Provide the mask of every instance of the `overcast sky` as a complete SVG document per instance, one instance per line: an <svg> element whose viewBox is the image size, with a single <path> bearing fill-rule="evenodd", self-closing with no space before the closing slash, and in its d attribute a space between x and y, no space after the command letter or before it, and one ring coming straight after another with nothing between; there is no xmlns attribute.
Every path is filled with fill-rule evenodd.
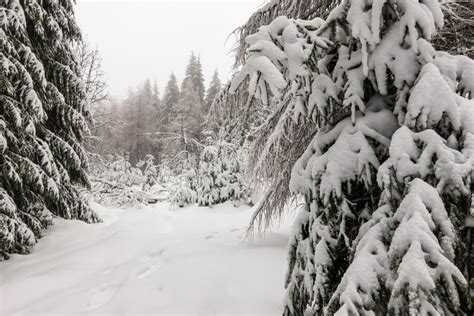
<svg viewBox="0 0 474 316"><path fill-rule="evenodd" d="M262 4L264 0L231 0L199 1L195 0L141 1L107 1L77 0L76 16L83 33L91 44L100 50L103 60L103 69L106 73L111 95L115 97L125 97L129 87L135 87L147 78L156 79L162 94L170 73L173 71L180 81L183 77L184 69L192 51L200 55L206 81L206 87L213 72L217 67L222 81L226 81L234 59L229 53L236 38L230 37L226 44L226 39L233 30L244 23Z"/></svg>

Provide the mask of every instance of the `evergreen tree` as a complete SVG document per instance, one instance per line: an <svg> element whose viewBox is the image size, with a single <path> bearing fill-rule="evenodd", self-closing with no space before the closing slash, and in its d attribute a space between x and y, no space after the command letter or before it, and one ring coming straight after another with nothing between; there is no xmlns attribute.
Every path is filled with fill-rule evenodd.
<svg viewBox="0 0 474 316"><path fill-rule="evenodd" d="M215 70L212 80L206 94L204 105L204 113L207 113L211 107L214 100L219 92L221 91L222 87L221 81L220 81L217 70Z"/></svg>
<svg viewBox="0 0 474 316"><path fill-rule="evenodd" d="M88 132L86 119L89 115L85 104L86 96L84 86L79 78L80 70L71 48L73 43L80 40L80 31L74 19L72 1L23 1L10 0L2 2L0 9L0 71L1 75L0 96L0 259L7 258L9 253L27 253L42 234L43 229L51 225L54 215L69 219L74 218L89 222L97 222L97 218L77 190L76 185L90 185L86 174L87 157L81 146L82 139Z"/></svg>
<svg viewBox="0 0 474 316"><path fill-rule="evenodd" d="M248 169L258 181L268 188L268 198L263 200L256 209L256 213L250 229L263 225L267 226L287 210L287 202L291 200L291 193L288 186L290 179L292 166L301 155L310 142L317 130L317 125L309 120L298 122L287 120L282 121L288 133L293 133L301 141L295 142L287 138L272 134L273 128L279 121L280 115L273 115L266 121L257 120L249 125L251 133L246 137L252 145L249 162ZM325 18L331 13L333 8L341 4L342 0L271 0L249 18L247 22L234 31L238 38L238 42L235 49L236 57L234 68L238 68L245 62L248 56L246 52L247 45L246 37L257 32L259 28L269 23L279 16L286 16L294 19L311 20L318 17ZM474 27L470 20L474 7L474 3L455 1L445 1L441 4L445 19L445 25L436 35L433 41L434 49L466 55L473 59L474 53L472 46ZM268 116L268 111L272 111L274 106L279 106L278 102L271 102L269 107L265 106L261 108L259 103L254 98L245 104L241 104L247 99L238 97L244 91L248 91L248 81L239 87L238 92L234 98L237 102L237 109L244 112L242 117L247 117L249 110L252 115L258 110L264 113L256 117L260 119ZM271 150L272 154L264 148L279 148L282 150ZM263 151L267 155L260 155ZM241 118L243 122L248 121ZM252 143L255 137L254 146Z"/></svg>
<svg viewBox="0 0 474 316"><path fill-rule="evenodd" d="M199 172L199 181L197 195L198 204L201 206L211 206L220 202L220 194L219 189L220 185L218 177L221 173L222 166L218 156L218 148L215 146L206 146L202 151L200 159Z"/></svg>
<svg viewBox="0 0 474 316"><path fill-rule="evenodd" d="M202 70L202 66L200 57L199 55L196 59L196 63L194 68L193 77L193 84L199 96L201 104L204 104L205 91L204 80L204 76Z"/></svg>
<svg viewBox="0 0 474 316"><path fill-rule="evenodd" d="M222 140L218 141L219 154L222 168L218 181L221 185L220 194L220 202L230 201L234 201L236 204L245 200L246 198L246 185L243 172L243 155L238 151L237 146Z"/></svg>
<svg viewBox="0 0 474 316"><path fill-rule="evenodd" d="M185 76L181 84L181 89L184 89L184 87L188 82L190 80L194 88L194 83L193 79L195 71L196 65L196 57L194 53L195 52L191 52L188 63L186 66L185 71Z"/></svg>
<svg viewBox="0 0 474 316"><path fill-rule="evenodd" d="M201 104L204 104L204 96L205 92L204 81L204 77L202 71L202 67L200 57L196 57L192 51L187 67L186 65L185 76L183 80L181 87L183 91L184 87L190 83L191 85L198 95Z"/></svg>
<svg viewBox="0 0 474 316"><path fill-rule="evenodd" d="M163 111L162 104L158 87L156 80L155 80L153 85L153 89L151 99L152 105L155 111L154 112L155 116L154 117L154 122L153 127L154 131L159 131L162 127L161 123L162 125Z"/></svg>
<svg viewBox="0 0 474 316"><path fill-rule="evenodd" d="M195 89L191 81L185 81L176 108L176 118L174 122L176 133L180 135L179 141L180 145L176 146L181 151L196 153L198 150L197 146L201 138L202 118L202 108L198 93Z"/></svg>
<svg viewBox="0 0 474 316"><path fill-rule="evenodd" d="M463 227L470 214L474 152L474 103L470 99L474 91L474 62L465 56L454 56L435 50L429 42L443 24L443 14L438 1L392 1L346 0L330 12L327 19L297 20L280 17L247 38L249 57L233 82L233 91L250 75L250 97L260 98L264 103L277 102L275 111L269 118L277 124L265 125L271 130L263 155L286 151L279 140L284 138L298 141L298 127L312 120L320 129L292 169L290 186L291 192L304 196L306 202L296 221L289 248L289 266L286 283L285 315L388 315L455 315L472 314L472 302L468 284L473 282L467 231Z"/></svg>
<svg viewBox="0 0 474 316"><path fill-rule="evenodd" d="M170 122L174 118L176 105L179 99L180 93L176 77L172 72L169 79L166 85L162 101L162 109L163 113L162 124L166 124Z"/></svg>
<svg viewBox="0 0 474 316"><path fill-rule="evenodd" d="M213 145L205 147L202 152L200 162L198 174L198 188L197 190L198 202L200 206L210 206L228 201L240 202L245 200L246 187L242 171L241 157L239 155L236 146L224 141L220 140Z"/></svg>
<svg viewBox="0 0 474 316"><path fill-rule="evenodd" d="M150 79L147 78L144 82L143 84L142 91L143 96L147 99L150 100L152 99L153 92Z"/></svg>
<svg viewBox="0 0 474 316"><path fill-rule="evenodd" d="M152 96L152 103L153 107L157 110L157 113L161 112L161 102L160 95L158 87L156 80L155 80L153 85ZM160 114L161 116L161 113Z"/></svg>

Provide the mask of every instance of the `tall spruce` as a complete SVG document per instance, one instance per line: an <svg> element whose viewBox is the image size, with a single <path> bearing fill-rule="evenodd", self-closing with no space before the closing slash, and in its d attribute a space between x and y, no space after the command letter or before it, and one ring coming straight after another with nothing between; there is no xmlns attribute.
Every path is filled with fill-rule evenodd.
<svg viewBox="0 0 474 316"><path fill-rule="evenodd" d="M156 80L154 80L152 91L152 97L151 95L152 100L152 104L153 106L157 111L158 113L161 109L161 101L159 89Z"/></svg>
<svg viewBox="0 0 474 316"><path fill-rule="evenodd" d="M0 260L12 253L27 253L42 234L44 229L51 225L54 216L70 219L74 218L89 222L97 222L97 218L78 192L76 185L88 186L87 170L87 157L81 146L82 138L88 133L86 99L84 85L79 78L80 70L71 48L71 44L80 41L81 34L73 15L73 1L29 1L7 0L1 2L0 9L0 171Z"/></svg>
<svg viewBox="0 0 474 316"><path fill-rule="evenodd" d="M299 140L308 121L320 128L291 170L290 191L304 197L305 203L295 223L289 246L289 264L286 283L285 315L420 315L469 315L474 311L468 283L474 284L467 223L470 216L474 154L474 103L470 100L474 92L474 62L466 56L455 56L435 50L430 42L443 25L443 15L439 1L396 1L344 0L329 13L326 19L296 20L280 17L246 38L248 54L244 65L233 81L231 90L235 90L249 76L250 98L259 98L266 104L276 102L275 108L263 133L269 138L260 155L271 156L285 151L283 139Z"/></svg>
<svg viewBox="0 0 474 316"><path fill-rule="evenodd" d="M182 82L181 89L183 89L189 82L197 93L199 97L201 104L203 104L205 95L204 77L202 71L202 67L200 57L198 57L192 52L188 63L185 70L185 77Z"/></svg>
<svg viewBox="0 0 474 316"><path fill-rule="evenodd" d="M197 153L199 149L198 145L201 138L202 122L202 104L200 101L199 93L195 89L191 81L185 81L176 107L176 112L177 114L173 124L176 134L180 135L179 140L179 145L176 146L179 150L188 153Z"/></svg>
<svg viewBox="0 0 474 316"><path fill-rule="evenodd" d="M196 57L196 61L193 74L193 84L200 98L201 103L204 104L204 100L206 89L205 91L204 78L202 67L200 56Z"/></svg>
<svg viewBox="0 0 474 316"><path fill-rule="evenodd" d="M219 78L219 76L217 70L217 68L214 73L208 89L206 92L205 100L204 105L204 110L203 108L204 113L207 113L211 107L213 102L217 95L221 90L222 88L222 84Z"/></svg>
<svg viewBox="0 0 474 316"><path fill-rule="evenodd" d="M175 108L180 96L180 90L177 81L176 76L172 73L171 73L164 92L162 100L162 110L163 114L162 120L164 125L168 124L175 115Z"/></svg>

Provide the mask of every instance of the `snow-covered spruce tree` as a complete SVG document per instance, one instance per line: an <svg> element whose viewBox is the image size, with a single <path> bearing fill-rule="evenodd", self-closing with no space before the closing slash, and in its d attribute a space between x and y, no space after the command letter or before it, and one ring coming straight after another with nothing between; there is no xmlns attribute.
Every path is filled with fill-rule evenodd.
<svg viewBox="0 0 474 316"><path fill-rule="evenodd" d="M237 67L245 63L246 57L246 47L245 38L249 35L256 33L259 27L270 23L279 16L287 16L288 18L310 20L317 17L326 18L333 8L340 4L343 0L268 0L264 6L251 15L245 24L236 29L235 34L238 38L238 44L235 49L236 55L236 61L235 66ZM474 8L474 4L470 1L444 1L442 4L443 13L445 14L445 24L442 30L435 35L434 42L435 48L451 52L463 52L472 59L474 52L472 48L474 28L471 21Z"/></svg>
<svg viewBox="0 0 474 316"><path fill-rule="evenodd" d="M224 202L229 200L238 203L246 200L247 196L247 186L245 181L243 168L244 162L243 156L239 151L237 147L231 143L221 140L217 142L219 150L219 155L221 162L221 166L222 168L221 173L218 177L218 182L221 186L220 191L220 201Z"/></svg>
<svg viewBox="0 0 474 316"><path fill-rule="evenodd" d="M468 58L436 51L429 42L443 23L443 15L437 0L418 1L414 0L393 1L345 0L328 14L327 19L297 20L280 17L247 38L249 56L233 83L233 90L249 75L251 95L266 100L272 95L279 98L273 134L280 135L291 119L300 122L314 121L320 129L293 168L290 186L292 192L304 196L306 202L296 221L290 243L284 314L370 315L459 315L472 313L472 299L469 295L468 283L473 277L464 224L470 214L474 153L474 104L470 99L474 90L474 62ZM292 128L288 139L298 134L296 129Z"/></svg>
<svg viewBox="0 0 474 316"><path fill-rule="evenodd" d="M151 97L153 107L155 108L158 113L160 111L158 111L161 107L161 101L160 94L159 90L158 85L155 78L153 85Z"/></svg>
<svg viewBox="0 0 474 316"><path fill-rule="evenodd" d="M204 81L204 77L202 71L202 67L200 57L195 55L194 52L192 52L188 63L185 70L185 77L182 82L181 86L181 90L185 89L186 85L190 83L194 90L195 90L199 97L200 104L204 104L205 90Z"/></svg>
<svg viewBox="0 0 474 316"><path fill-rule="evenodd" d="M174 117L176 113L176 105L179 99L180 93L176 77L172 72L165 88L165 89L161 103L161 110L162 114L161 125L167 126Z"/></svg>
<svg viewBox="0 0 474 316"><path fill-rule="evenodd" d="M236 146L222 140L216 141L214 145L205 147L202 152L200 162L198 174L198 202L200 206L210 206L228 201L233 201L237 203L246 199L246 186L239 154Z"/></svg>
<svg viewBox="0 0 474 316"><path fill-rule="evenodd" d="M218 158L218 148L215 146L205 146L201 153L198 174L198 179L199 179L197 192L198 202L199 206L210 206L219 203L219 188L218 177L220 174L222 169L221 162Z"/></svg>
<svg viewBox="0 0 474 316"><path fill-rule="evenodd" d="M89 114L85 103L86 97L84 87L78 76L80 71L70 45L80 39L80 31L74 20L72 1L29 1L7 0L0 3L0 191L0 259L7 258L9 253L27 253L42 234L43 229L52 224L52 217L75 218L88 222L96 222L97 218L76 189L74 185L89 185L86 173L87 161L86 155L81 146L81 141L88 130L85 118Z"/></svg>
<svg viewBox="0 0 474 316"><path fill-rule="evenodd" d="M273 115L256 116L269 118L261 124L250 124L252 131L246 138L251 146L249 164L246 168L253 176L253 186L260 184L267 188L265 194L268 198L262 199L256 210L249 229L264 229L288 209L288 202L292 200L289 185L292 166L308 145L317 130L317 126L311 121L298 122L287 120L278 121L283 114L273 110L273 106L279 102L271 102L269 107L261 108L254 98L254 102L239 103L237 108L244 111L241 121L245 122L246 114L250 108L252 115L257 110L271 111ZM329 14L343 0L268 0L266 4L252 15L247 22L236 30L235 34L238 38L236 51L235 69L244 64L248 56L246 53L247 45L245 40L247 36L256 32L260 26L267 25L280 15L295 19L311 20L317 17L326 18ZM438 50L442 50L458 54L464 54L472 58L474 54L471 44L474 32L474 26L470 21L474 4L464 1L444 1L441 5L445 18L445 25L436 35L433 40L433 47ZM247 91L248 85L244 83L240 85L238 91ZM277 122L283 123L278 129L274 128ZM288 139L285 134L296 135ZM295 137L300 142L292 142ZM276 131L285 129L281 134Z"/></svg>
<svg viewBox="0 0 474 316"><path fill-rule="evenodd" d="M199 95L189 79L184 85L178 102L176 106L176 117L174 120L174 124L175 134L180 136L177 139L178 143L174 145L177 151L176 155L182 152L194 154L198 155L199 149L199 140L201 139L202 125L202 103L200 102Z"/></svg>

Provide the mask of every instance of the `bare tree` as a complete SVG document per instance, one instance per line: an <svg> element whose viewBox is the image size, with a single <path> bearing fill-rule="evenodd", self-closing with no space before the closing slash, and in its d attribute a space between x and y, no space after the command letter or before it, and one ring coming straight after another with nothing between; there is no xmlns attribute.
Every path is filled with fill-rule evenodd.
<svg viewBox="0 0 474 316"><path fill-rule="evenodd" d="M105 74L102 68L102 59L99 50L96 48L91 48L89 44L85 39L77 44L76 50L81 72L81 77L84 83L89 105L91 107L109 99L107 91L107 85L105 79Z"/></svg>

